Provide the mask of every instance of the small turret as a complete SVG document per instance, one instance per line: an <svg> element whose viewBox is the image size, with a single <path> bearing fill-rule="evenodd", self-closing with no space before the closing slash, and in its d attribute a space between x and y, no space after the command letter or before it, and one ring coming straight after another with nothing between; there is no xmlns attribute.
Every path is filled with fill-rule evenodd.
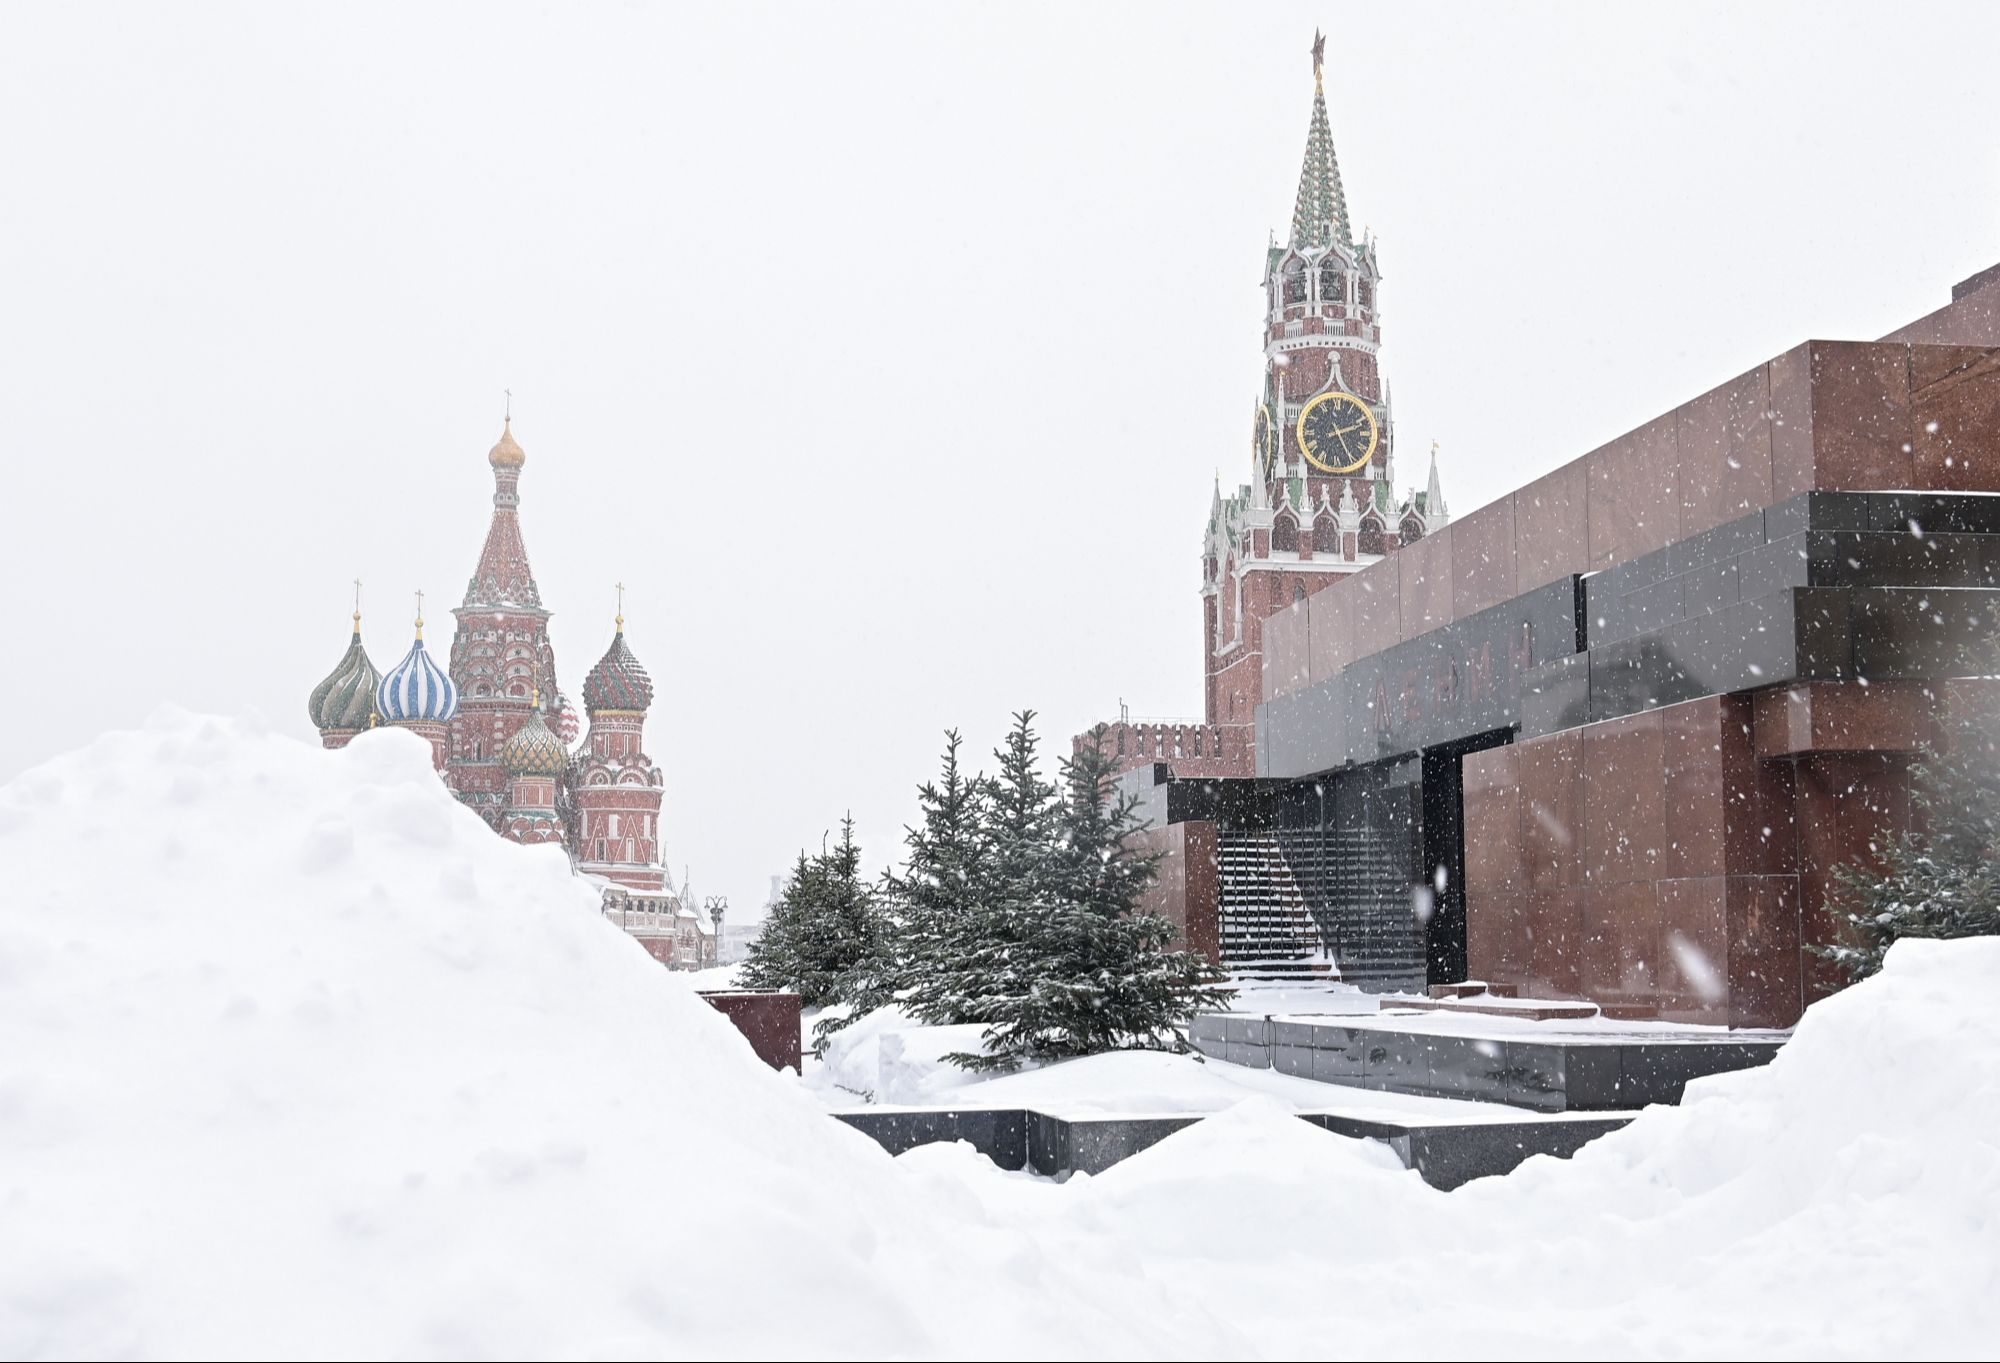
<svg viewBox="0 0 2000 1363"><path fill-rule="evenodd" d="M666 873L660 862L659 813L663 791L662 772L644 750L644 723L654 695L653 684L626 641L621 588L614 637L604 656L589 671L582 694L591 725L574 760L571 775L577 841L573 848L580 868L630 890L651 893L666 888Z"/></svg>
<svg viewBox="0 0 2000 1363"><path fill-rule="evenodd" d="M626 642L623 626L624 618L622 612L616 617L615 636L608 650L587 674L583 689L585 708L593 715L601 711L645 712L649 707L654 693L650 678Z"/></svg>
<svg viewBox="0 0 2000 1363"><path fill-rule="evenodd" d="M548 728L537 708L529 718L503 746L500 753L500 761L510 775L551 778L560 777L568 765L569 753L557 735Z"/></svg>
<svg viewBox="0 0 2000 1363"><path fill-rule="evenodd" d="M564 828L557 809L558 787L571 759L568 750L557 735L543 721L538 690L528 719L503 745L498 758L509 775L508 801L500 828L512 840L527 844L564 841Z"/></svg>

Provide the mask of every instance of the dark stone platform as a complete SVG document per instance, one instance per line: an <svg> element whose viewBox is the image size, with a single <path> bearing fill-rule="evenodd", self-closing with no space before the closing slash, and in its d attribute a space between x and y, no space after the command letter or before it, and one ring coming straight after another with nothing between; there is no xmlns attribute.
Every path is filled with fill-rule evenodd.
<svg viewBox="0 0 2000 1363"><path fill-rule="evenodd" d="M863 1108L831 1114L895 1154L932 1142L964 1140L1001 1168L1056 1177L1075 1172L1097 1174L1204 1118L1198 1115L1065 1118L1027 1109L935 1109ZM1628 1113L1591 1118L1535 1117L1524 1113L1522 1122L1410 1123L1355 1118L1331 1112L1298 1114L1300 1118L1340 1136L1384 1141L1402 1162L1435 1187L1448 1191L1476 1178L1505 1174L1535 1153L1567 1158L1590 1140L1627 1124Z"/></svg>
<svg viewBox="0 0 2000 1363"><path fill-rule="evenodd" d="M1786 1040L1786 1033L1718 1034L1605 1033L1601 1038L1552 1030L1546 1037L1497 1032L1486 1036L1399 1029L1378 1014L1361 1018L1292 1019L1244 1014L1213 1014L1195 1018L1189 1034L1194 1047L1212 1058L1334 1084L1423 1096L1481 1100L1547 1113L1634 1110L1653 1103L1677 1104L1689 1079L1767 1064Z"/></svg>

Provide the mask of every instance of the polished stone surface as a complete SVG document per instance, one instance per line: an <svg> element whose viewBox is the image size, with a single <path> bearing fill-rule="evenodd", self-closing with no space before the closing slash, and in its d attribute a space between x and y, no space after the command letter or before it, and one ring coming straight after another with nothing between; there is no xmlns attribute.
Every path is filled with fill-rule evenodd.
<svg viewBox="0 0 2000 1363"><path fill-rule="evenodd" d="M1812 491L1629 558L1593 575L1563 578L1372 653L1369 631L1325 655L1347 659L1336 671L1259 707L1258 764L1262 777L1298 777L1350 763L1367 763L1504 727L1532 737L1712 696L1798 681L1889 680L1949 674L1990 605L2000 601L2000 496ZM1399 612L1432 610L1435 595L1411 588L1399 592ZM1322 592L1309 606L1334 621L1343 609Z"/></svg>
<svg viewBox="0 0 2000 1363"><path fill-rule="evenodd" d="M1058 1178L1079 1172L1095 1175L1203 1119L1199 1116L1066 1118L1024 1109L857 1109L833 1113L834 1118L871 1137L892 1155L928 1143L965 1141L1005 1170L1024 1170ZM1381 1141L1431 1186L1447 1191L1477 1178L1506 1174L1535 1153L1567 1158L1589 1141L1625 1125L1631 1118L1625 1114L1594 1119L1536 1119L1524 1113L1523 1121L1490 1123L1403 1123L1355 1118L1337 1113L1299 1113L1299 1118L1339 1136Z"/></svg>
<svg viewBox="0 0 2000 1363"><path fill-rule="evenodd" d="M1395 1027L1387 1018L1365 1027L1336 1021L1295 1018L1282 1021L1240 1014L1198 1016L1189 1033L1196 1049L1214 1059L1372 1090L1500 1103L1545 1112L1610 1111L1678 1101L1689 1078L1766 1064L1783 1044L1784 1036L1731 1037L1725 1034L1666 1036L1615 1033L1596 1041L1558 1032L1546 1040L1508 1036L1481 1037ZM1717 955L1728 953L1733 931L1758 936L1754 924L1723 918L1724 886L1714 886ZM1744 914L1771 905L1770 889L1752 885L1728 890ZM1644 944L1644 955L1656 956L1657 940Z"/></svg>

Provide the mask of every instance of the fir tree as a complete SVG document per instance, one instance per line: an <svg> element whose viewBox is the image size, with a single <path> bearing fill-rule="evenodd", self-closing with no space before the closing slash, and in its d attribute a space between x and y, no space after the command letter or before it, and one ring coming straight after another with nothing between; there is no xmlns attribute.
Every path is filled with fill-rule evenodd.
<svg viewBox="0 0 2000 1363"><path fill-rule="evenodd" d="M805 926L815 895L816 867L802 850L778 900L773 904L736 975L740 986L747 989L784 990L797 988L806 973L804 941L807 935Z"/></svg>
<svg viewBox="0 0 2000 1363"><path fill-rule="evenodd" d="M965 773L960 762L961 734L949 730L938 779L919 787L920 823L906 830L907 856L904 872L887 877L887 894L894 911L893 944L885 954L890 969L886 992L914 1017L929 1023L951 1024L969 1021L949 984L964 953L977 947L990 912L993 879L989 784L983 778Z"/></svg>
<svg viewBox="0 0 2000 1363"><path fill-rule="evenodd" d="M882 924L872 889L859 876L860 854L850 817L843 820L840 843L810 860L802 853L789 883L754 944L738 978L746 988L795 990L806 1007L820 1007L852 1001L875 970L881 952Z"/></svg>
<svg viewBox="0 0 2000 1363"><path fill-rule="evenodd" d="M1972 653L1972 670L1983 680L1962 688L1946 724L1942 742L1925 751L1912 766L1913 827L1899 834L1885 832L1871 845L1880 865L1853 864L1836 869L1832 905L1843 921L1843 940L1817 950L1856 980L1879 971L1888 946L1901 937L1948 938L2000 934L2000 609L1988 617L1988 635Z"/></svg>
<svg viewBox="0 0 2000 1363"><path fill-rule="evenodd" d="M1061 766L1067 799L1059 799L1033 769L1032 713L1023 712L1003 753L996 833L996 860L1006 866L989 939L972 958L966 981L984 992L967 991L974 1015L986 1023L984 1055L951 1057L974 1068L1011 1068L1025 1061L1053 1060L1123 1048L1188 1050L1184 1027L1196 1011L1224 1006L1232 995L1206 957L1174 948L1172 923L1137 906L1155 873L1155 858L1133 847L1137 801L1114 791L1114 763L1102 746L1102 727Z"/></svg>
<svg viewBox="0 0 2000 1363"><path fill-rule="evenodd" d="M985 782L983 851L985 857L986 891L956 926L950 955L935 961L923 996L930 1018L994 1024L1018 1011L1033 986L1033 963L1023 949L1031 924L1052 907L1058 832L1056 790L1041 774L1032 710L1017 712L1005 743L994 753L999 775Z"/></svg>

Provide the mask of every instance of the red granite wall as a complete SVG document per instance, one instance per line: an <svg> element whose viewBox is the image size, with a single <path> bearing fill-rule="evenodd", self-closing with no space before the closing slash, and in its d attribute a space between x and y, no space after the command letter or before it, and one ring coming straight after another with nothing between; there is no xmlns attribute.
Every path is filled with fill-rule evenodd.
<svg viewBox="0 0 2000 1363"><path fill-rule="evenodd" d="M1144 910L1160 914L1175 924L1186 947L1220 963L1219 911L1220 891L1217 827L1213 822L1191 821L1145 830L1133 838L1133 846L1159 856L1157 877L1140 904Z"/></svg>
<svg viewBox="0 0 2000 1363"><path fill-rule="evenodd" d="M1469 975L1540 997L1588 998L1615 1015L1741 1026L1784 1026L1839 982L1808 948L1832 940L1838 926L1826 903L1834 866L1866 857L1877 834L1909 820L1908 753L1931 735L1931 711L1916 686L1816 684L1764 693L1711 697L1472 754L1464 758Z"/></svg>
<svg viewBox="0 0 2000 1363"><path fill-rule="evenodd" d="M1885 341L1933 345L2000 346L2000 263L1954 285L1952 303L1885 337Z"/></svg>
<svg viewBox="0 0 2000 1363"><path fill-rule="evenodd" d="M767 992L703 991L701 995L712 1007L726 1016L750 1043L757 1056L774 1069L800 1071L802 1067L801 1003L798 995L786 992Z"/></svg>

